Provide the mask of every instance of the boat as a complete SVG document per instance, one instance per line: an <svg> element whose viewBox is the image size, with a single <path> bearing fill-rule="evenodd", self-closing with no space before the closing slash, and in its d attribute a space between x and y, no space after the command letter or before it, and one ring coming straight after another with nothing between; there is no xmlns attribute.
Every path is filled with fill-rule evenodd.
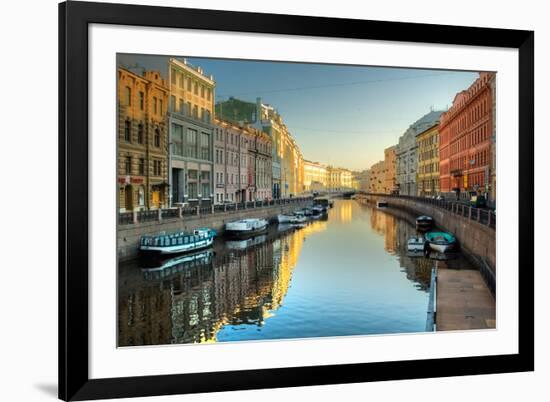
<svg viewBox="0 0 550 402"><path fill-rule="evenodd" d="M215 230L207 228L198 228L191 233L185 232L179 232L168 234L162 234L154 236L142 236L140 240L139 250L143 253L154 254L173 254L189 252L208 247L212 245L217 234Z"/></svg>
<svg viewBox="0 0 550 402"><path fill-rule="evenodd" d="M328 211L328 210L330 207L330 202L328 198L322 197L318 197L313 200L314 204L314 207L318 206L322 207L324 211Z"/></svg>
<svg viewBox="0 0 550 402"><path fill-rule="evenodd" d="M281 224L284 223L290 223L295 219L295 215L290 215L280 214L278 215L277 216L277 222Z"/></svg>
<svg viewBox="0 0 550 402"><path fill-rule="evenodd" d="M145 280L152 280L163 279L182 272L187 269L197 266L205 265L210 263L214 255L213 248L207 249L192 253L186 254L166 260L154 259L142 259L140 265Z"/></svg>
<svg viewBox="0 0 550 402"><path fill-rule="evenodd" d="M306 222L307 220L307 219L303 214L301 215L295 215L293 221L292 219L291 224L302 224Z"/></svg>
<svg viewBox="0 0 550 402"><path fill-rule="evenodd" d="M452 234L445 232L429 232L425 234L425 238L428 242L431 249L440 253L444 253L452 249L456 246L456 238Z"/></svg>
<svg viewBox="0 0 550 402"><path fill-rule="evenodd" d="M292 215L288 215L280 214L277 216L277 220L279 224L294 224L301 223L305 222L308 219L302 214L293 213Z"/></svg>
<svg viewBox="0 0 550 402"><path fill-rule="evenodd" d="M226 223L225 226L225 230L228 235L238 237L247 236L260 233L266 230L269 224L267 220L254 218L250 218Z"/></svg>
<svg viewBox="0 0 550 402"><path fill-rule="evenodd" d="M320 215L324 213L325 213L325 211L324 207L319 205L316 205L311 208L313 216L314 215Z"/></svg>
<svg viewBox="0 0 550 402"><path fill-rule="evenodd" d="M377 208L383 208L388 207L388 205L387 201L383 200L378 200L376 204Z"/></svg>
<svg viewBox="0 0 550 402"><path fill-rule="evenodd" d="M416 226L417 230L430 230L433 226L433 222L434 222L432 217L424 215L423 215L416 218Z"/></svg>
<svg viewBox="0 0 550 402"><path fill-rule="evenodd" d="M313 215L313 211L312 208L307 207L302 210L303 212L303 213L306 217L311 216Z"/></svg>
<svg viewBox="0 0 550 402"><path fill-rule="evenodd" d="M422 256L424 253L426 249L426 241L423 236L413 236L408 239L407 244L407 251L409 256Z"/></svg>

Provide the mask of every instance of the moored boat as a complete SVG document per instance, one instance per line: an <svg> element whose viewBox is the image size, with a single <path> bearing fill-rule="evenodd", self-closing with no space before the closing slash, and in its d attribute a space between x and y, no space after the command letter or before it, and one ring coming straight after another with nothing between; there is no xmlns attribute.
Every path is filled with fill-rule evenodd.
<svg viewBox="0 0 550 402"><path fill-rule="evenodd" d="M416 218L416 228L419 230L430 230L433 226L433 222L434 222L432 217L424 215L423 215Z"/></svg>
<svg viewBox="0 0 550 402"><path fill-rule="evenodd" d="M284 223L291 223L292 221L295 217L294 215L290 215L281 214L277 215L277 222L281 224Z"/></svg>
<svg viewBox="0 0 550 402"><path fill-rule="evenodd" d="M445 232L429 232L425 234L425 238L428 242L432 250L442 253L444 253L452 249L456 246L456 238L452 234Z"/></svg>
<svg viewBox="0 0 550 402"><path fill-rule="evenodd" d="M329 199L325 197L318 197L313 200L314 204L314 207L321 207L323 211L328 211L328 210L331 206Z"/></svg>
<svg viewBox="0 0 550 402"><path fill-rule="evenodd" d="M237 221L225 223L225 230L228 235L238 237L248 236L254 234L260 233L267 230L268 225L268 221L264 219L248 218L250 219L244 219Z"/></svg>
<svg viewBox="0 0 550 402"><path fill-rule="evenodd" d="M300 215L294 215L294 219L290 222L293 224L301 224L306 222L307 220L307 218L302 214Z"/></svg>
<svg viewBox="0 0 550 402"><path fill-rule="evenodd" d="M387 201L383 200L379 200L378 202L377 200L376 206L377 204L377 208L383 208L388 207L388 205Z"/></svg>
<svg viewBox="0 0 550 402"><path fill-rule="evenodd" d="M140 244L139 248L140 252L152 254L173 254L190 252L207 247L212 245L217 234L215 230L207 228L198 228L191 233L185 232L179 232L168 234L164 234L153 236L142 236L140 240Z"/></svg>
<svg viewBox="0 0 550 402"><path fill-rule="evenodd" d="M311 208L313 216L314 215L320 215L326 212L323 206L319 205L316 205Z"/></svg>
<svg viewBox="0 0 550 402"><path fill-rule="evenodd" d="M303 213L306 217L311 216L313 215L313 211L312 208L307 207L302 210L303 212Z"/></svg>
<svg viewBox="0 0 550 402"><path fill-rule="evenodd" d="M413 236L408 239L407 244L407 250L410 251L419 251L423 252L424 251L425 243L425 239L421 236Z"/></svg>
<svg viewBox="0 0 550 402"><path fill-rule="evenodd" d="M307 219L304 215L303 213L296 213L296 212L291 215L288 215L280 214L277 216L277 220L279 224L293 224L302 223L306 221Z"/></svg>

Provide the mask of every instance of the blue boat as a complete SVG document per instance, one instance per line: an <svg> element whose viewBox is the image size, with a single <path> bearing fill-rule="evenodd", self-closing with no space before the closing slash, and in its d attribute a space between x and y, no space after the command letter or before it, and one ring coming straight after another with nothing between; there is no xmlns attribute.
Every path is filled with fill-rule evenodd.
<svg viewBox="0 0 550 402"><path fill-rule="evenodd" d="M444 253L452 249L456 246L456 238L452 234L445 232L428 232L424 236L429 245L432 250L442 253Z"/></svg>
<svg viewBox="0 0 550 402"><path fill-rule="evenodd" d="M215 230L207 228L194 229L193 233L183 232L179 232L154 236L142 236L140 240L140 251L145 253L160 254L172 254L189 252L208 247L212 245L217 234Z"/></svg>

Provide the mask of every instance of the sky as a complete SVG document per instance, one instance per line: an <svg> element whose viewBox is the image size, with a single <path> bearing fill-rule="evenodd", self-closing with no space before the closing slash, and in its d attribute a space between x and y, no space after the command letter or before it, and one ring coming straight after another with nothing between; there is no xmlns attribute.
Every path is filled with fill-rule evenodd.
<svg viewBox="0 0 550 402"><path fill-rule="evenodd" d="M270 104L277 109L299 146L305 159L355 170L365 170L384 157L384 149L395 144L408 127L431 110L445 110L451 106L456 93L468 88L478 76L478 72L321 64L200 58L186 57L192 65L202 67L206 74L212 74L216 82L216 101L226 100L231 96L242 100L254 102L260 96L263 103ZM168 59L164 56L134 55L118 55L117 64L128 66L137 64L142 67L160 71L166 79Z"/></svg>

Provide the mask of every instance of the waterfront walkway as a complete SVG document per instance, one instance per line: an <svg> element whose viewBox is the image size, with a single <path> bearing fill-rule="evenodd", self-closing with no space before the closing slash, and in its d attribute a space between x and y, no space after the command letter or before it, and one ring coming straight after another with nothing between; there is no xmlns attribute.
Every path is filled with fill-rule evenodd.
<svg viewBox="0 0 550 402"><path fill-rule="evenodd" d="M437 283L437 331L454 330L487 329L496 328L495 307L495 299L486 285L479 271L468 269L453 269L445 267L444 264L438 264Z"/></svg>

